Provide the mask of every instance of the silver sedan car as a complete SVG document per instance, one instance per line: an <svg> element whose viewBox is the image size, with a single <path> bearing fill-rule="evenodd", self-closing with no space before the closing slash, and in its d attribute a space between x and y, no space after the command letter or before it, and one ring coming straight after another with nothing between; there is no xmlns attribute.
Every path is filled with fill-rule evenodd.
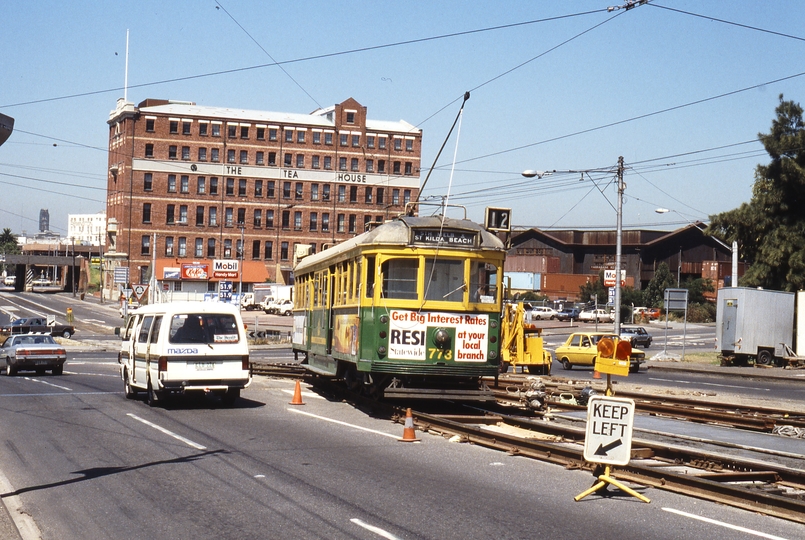
<svg viewBox="0 0 805 540"><path fill-rule="evenodd" d="M5 375L12 376L21 370L31 370L40 375L44 374L47 370L51 370L54 375L61 375L66 358L66 350L54 340L51 335L39 334L21 334L9 336L0 347L0 360L4 365Z"/></svg>

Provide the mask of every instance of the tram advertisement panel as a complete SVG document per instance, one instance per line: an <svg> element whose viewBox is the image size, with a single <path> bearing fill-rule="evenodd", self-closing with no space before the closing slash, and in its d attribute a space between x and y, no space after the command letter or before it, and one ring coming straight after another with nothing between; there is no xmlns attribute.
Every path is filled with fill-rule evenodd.
<svg viewBox="0 0 805 540"><path fill-rule="evenodd" d="M441 362L447 361L483 363L487 361L489 316L485 314L468 314L412 311L408 310L392 310L390 314L388 355L389 359Z"/></svg>

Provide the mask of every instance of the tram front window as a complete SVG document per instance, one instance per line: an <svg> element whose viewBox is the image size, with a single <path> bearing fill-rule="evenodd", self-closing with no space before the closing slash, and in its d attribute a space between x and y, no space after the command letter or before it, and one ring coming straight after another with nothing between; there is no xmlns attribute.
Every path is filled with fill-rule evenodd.
<svg viewBox="0 0 805 540"><path fill-rule="evenodd" d="M418 263L418 259L391 259L382 264L381 269L383 280L382 291L383 297L391 299L404 299L417 300L417 283Z"/></svg>
<svg viewBox="0 0 805 540"><path fill-rule="evenodd" d="M425 300L440 301L459 302L463 302L463 296L466 285L464 279L464 261L439 259L435 260L430 259L426 259L425 264Z"/></svg>
<svg viewBox="0 0 805 540"><path fill-rule="evenodd" d="M497 267L490 263L474 261L471 263L470 284L470 302L487 303L495 303L497 291L496 289L497 271Z"/></svg>

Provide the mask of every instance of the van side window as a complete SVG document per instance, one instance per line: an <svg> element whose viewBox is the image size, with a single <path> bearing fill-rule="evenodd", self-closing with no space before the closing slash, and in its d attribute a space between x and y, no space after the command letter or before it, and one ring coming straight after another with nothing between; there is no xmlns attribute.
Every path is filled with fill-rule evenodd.
<svg viewBox="0 0 805 540"><path fill-rule="evenodd" d="M163 318L161 315L155 317L152 326L152 330L151 334L150 343L157 343L161 324Z"/></svg>
<svg viewBox="0 0 805 540"><path fill-rule="evenodd" d="M153 316L146 316L143 320L137 340L138 343L148 343L148 338L149 333L153 320Z"/></svg>

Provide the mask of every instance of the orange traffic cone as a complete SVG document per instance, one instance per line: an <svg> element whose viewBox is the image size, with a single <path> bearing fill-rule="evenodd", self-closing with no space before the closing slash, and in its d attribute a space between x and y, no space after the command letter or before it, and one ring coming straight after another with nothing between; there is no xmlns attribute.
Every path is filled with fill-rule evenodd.
<svg viewBox="0 0 805 540"><path fill-rule="evenodd" d="M410 408L408 408L406 414L405 420L403 437L398 441L403 442L417 442L421 440L416 437L415 429L413 423L413 419L412 412Z"/></svg>
<svg viewBox="0 0 805 540"><path fill-rule="evenodd" d="M601 375L599 371L595 370L594 371L593 378L596 379L601 379Z"/></svg>
<svg viewBox="0 0 805 540"><path fill-rule="evenodd" d="M297 380L295 386L294 394L292 401L288 404L295 405L304 405L301 394L301 385L299 380Z"/></svg>

